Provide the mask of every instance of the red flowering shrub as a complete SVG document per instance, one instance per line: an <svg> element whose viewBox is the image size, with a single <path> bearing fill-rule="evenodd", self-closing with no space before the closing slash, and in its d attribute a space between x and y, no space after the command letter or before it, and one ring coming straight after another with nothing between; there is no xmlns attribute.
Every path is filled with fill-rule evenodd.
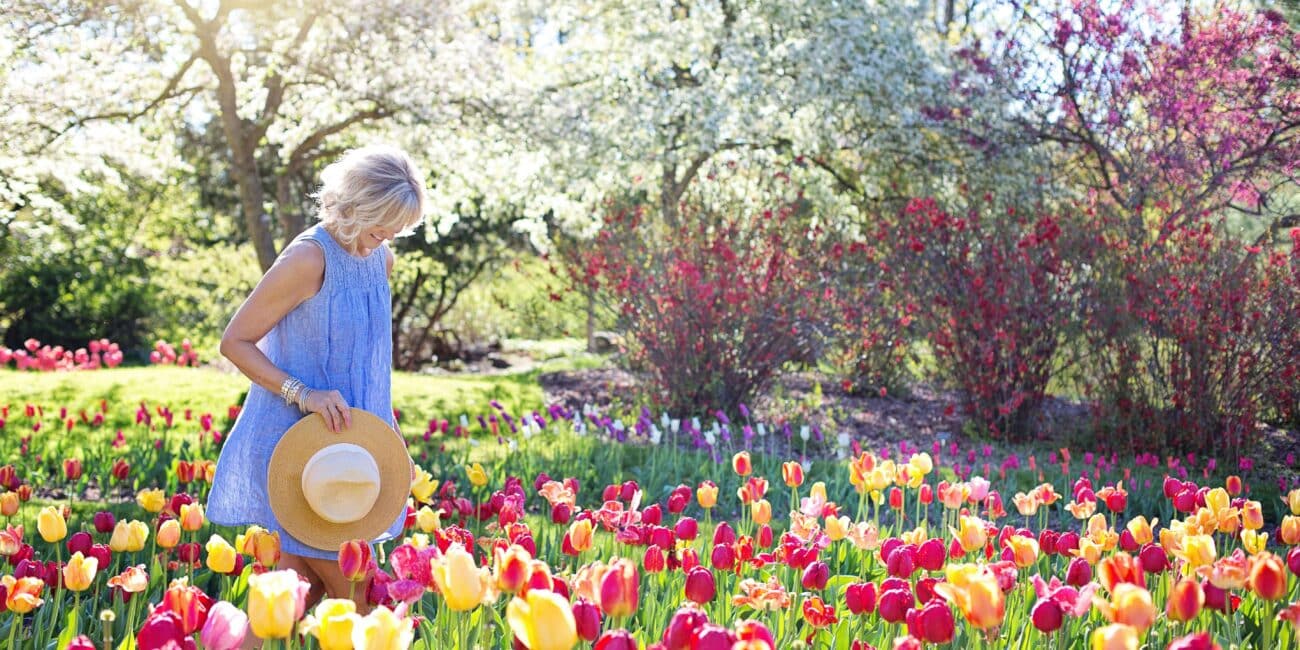
<svg viewBox="0 0 1300 650"><path fill-rule="evenodd" d="M1163 247L1140 255L1121 245L1109 256L1118 264L1098 266L1122 270L1123 277L1096 286L1121 286L1116 295L1096 294L1097 303L1108 305L1093 316L1089 339L1096 348L1093 393L1104 426L1133 448L1160 450L1172 448L1230 458L1250 449L1258 418L1267 415L1284 418L1295 417L1296 374L1300 367L1296 333L1300 327L1300 259L1295 250L1266 252L1223 235L1209 224L1176 229Z"/></svg>
<svg viewBox="0 0 1300 650"><path fill-rule="evenodd" d="M643 205L611 213L592 244L575 255L581 282L604 290L613 300L630 333L630 361L648 371L666 408L682 414L716 408L731 411L764 388L777 370L790 361L816 359L834 301L830 271L839 250L822 230L811 228L802 198L755 213L718 207L702 201L687 201L676 229L660 224Z"/></svg>
<svg viewBox="0 0 1300 650"><path fill-rule="evenodd" d="M988 196L984 204L962 215L947 212L932 199L913 199L896 219L883 226L879 238L897 245L888 262L900 301L917 316L919 326L934 347L939 374L963 392L965 413L995 437L1021 440L1032 433L1033 418L1046 394L1048 382L1059 369L1057 352L1075 321L1081 296L1080 267L1086 260L1086 237L1075 237L1072 224L1064 230L1062 218L1045 215L1026 217L1009 210L1006 217L991 216L992 203Z"/></svg>

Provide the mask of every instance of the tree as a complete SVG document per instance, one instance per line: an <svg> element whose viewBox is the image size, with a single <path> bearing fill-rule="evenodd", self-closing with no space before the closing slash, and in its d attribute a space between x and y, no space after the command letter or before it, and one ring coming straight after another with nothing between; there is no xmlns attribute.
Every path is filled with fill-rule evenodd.
<svg viewBox="0 0 1300 650"><path fill-rule="evenodd" d="M101 123L116 125L153 122L156 135L211 114L220 124L225 158L237 191L244 224L261 266L268 269L276 255L276 235L289 240L306 225L301 198L311 189L310 167L318 160L338 153L367 127L445 119L470 103L473 87L458 95L449 86L474 80L464 68L491 58L477 57L482 31L466 28L467 12L449 10L449 3L407 3L394 0L338 2L311 0L267 3L233 0L193 4L187 0L71 3L21 0L8 18L14 33L27 35L13 50L15 58L42 71L41 87L56 91L27 97L31 126L45 135L35 155L80 138ZM272 169L269 182L259 170L264 164Z"/></svg>

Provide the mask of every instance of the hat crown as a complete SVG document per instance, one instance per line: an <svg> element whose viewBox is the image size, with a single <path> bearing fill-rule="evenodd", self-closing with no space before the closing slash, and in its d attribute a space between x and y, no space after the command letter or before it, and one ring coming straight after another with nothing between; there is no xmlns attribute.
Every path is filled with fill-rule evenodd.
<svg viewBox="0 0 1300 650"><path fill-rule="evenodd" d="M313 454L303 468L301 482L303 496L313 511L321 518L331 523L344 524L360 520L368 514L375 504L380 494L381 480L378 465L370 452L361 446L348 443L337 443L324 446Z"/></svg>

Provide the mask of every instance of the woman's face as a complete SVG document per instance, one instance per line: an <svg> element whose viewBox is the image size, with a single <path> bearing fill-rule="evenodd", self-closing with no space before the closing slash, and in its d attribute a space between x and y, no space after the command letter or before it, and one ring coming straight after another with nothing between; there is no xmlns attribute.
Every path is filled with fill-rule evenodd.
<svg viewBox="0 0 1300 650"><path fill-rule="evenodd" d="M355 241L356 253L361 256L366 256L385 242L392 240L401 229L399 225L393 224L387 224L366 229L362 231Z"/></svg>

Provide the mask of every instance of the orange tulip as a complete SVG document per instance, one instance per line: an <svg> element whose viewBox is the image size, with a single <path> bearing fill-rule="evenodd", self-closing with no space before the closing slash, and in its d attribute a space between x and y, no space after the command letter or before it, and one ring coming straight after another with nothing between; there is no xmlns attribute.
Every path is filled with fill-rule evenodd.
<svg viewBox="0 0 1300 650"><path fill-rule="evenodd" d="M26 577L15 580L12 576L5 576L0 583L7 587L7 594L5 604L8 609L20 615L29 613L39 606L44 602L40 597L45 584L41 579L33 577Z"/></svg>
<svg viewBox="0 0 1300 650"><path fill-rule="evenodd" d="M1242 526L1249 530L1260 530L1264 525L1260 502L1251 500L1245 503L1242 510Z"/></svg>
<svg viewBox="0 0 1300 650"><path fill-rule="evenodd" d="M1037 561L1039 554L1039 545L1036 539L1020 535L1012 535L1007 538L1007 545L1012 549L1013 559L1016 565L1021 568L1025 568L1033 565Z"/></svg>
<svg viewBox="0 0 1300 650"><path fill-rule="evenodd" d="M1271 553L1263 553L1254 557L1250 571L1248 582L1251 590L1261 599L1273 601L1283 598L1287 591L1287 580L1283 564L1277 556Z"/></svg>
<svg viewBox="0 0 1300 650"><path fill-rule="evenodd" d="M1241 549L1237 549L1232 554L1217 561L1211 565L1199 568L1198 572L1209 580L1211 584L1220 589L1231 590L1240 589L1246 585L1250 572L1251 567L1249 559Z"/></svg>
<svg viewBox="0 0 1300 650"><path fill-rule="evenodd" d="M1145 573L1139 561L1127 553L1121 552L1101 560L1097 565L1098 581L1109 591L1113 592L1119 583L1128 583L1145 587Z"/></svg>
<svg viewBox="0 0 1300 650"><path fill-rule="evenodd" d="M987 541L987 533L983 521L976 517L962 515L960 519L960 530L949 527L953 537L957 539L962 549L967 553L983 549Z"/></svg>
<svg viewBox="0 0 1300 650"><path fill-rule="evenodd" d="M351 582L357 582L364 581L368 574L372 557L372 551L370 545L364 540L354 539L341 544L338 559L340 570L344 577Z"/></svg>
<svg viewBox="0 0 1300 650"><path fill-rule="evenodd" d="M1149 523L1144 516L1137 516L1128 522L1127 529L1139 546L1144 546L1153 542L1154 540L1153 526L1159 521L1157 520Z"/></svg>
<svg viewBox="0 0 1300 650"><path fill-rule="evenodd" d="M1229 475L1225 481L1225 488L1230 496L1239 496L1243 491L1243 483L1241 477L1236 475Z"/></svg>
<svg viewBox="0 0 1300 650"><path fill-rule="evenodd" d="M0 495L0 515L7 517L11 517L16 514L20 505L20 500L16 492L6 492Z"/></svg>
<svg viewBox="0 0 1300 650"><path fill-rule="evenodd" d="M1182 622L1190 621L1198 616L1205 602L1205 594L1199 582L1194 579L1184 578L1174 585L1171 590L1167 601L1166 610L1167 615L1170 619Z"/></svg>
<svg viewBox="0 0 1300 650"><path fill-rule="evenodd" d="M1300 545L1300 517L1288 515L1283 517L1279 531L1279 537L1284 544L1293 546Z"/></svg>
<svg viewBox="0 0 1300 650"><path fill-rule="evenodd" d="M179 520L183 530L190 532L194 532L200 530L204 523L204 511L202 505L197 503L191 504L183 504L181 507Z"/></svg>
<svg viewBox="0 0 1300 650"><path fill-rule="evenodd" d="M597 581L597 603L607 616L618 618L630 616L637 611L639 595L639 574L636 564L625 558L617 558L606 568Z"/></svg>
<svg viewBox="0 0 1300 650"><path fill-rule="evenodd" d="M804 472L801 464L794 461L788 461L782 464L782 474L785 484L789 487L796 488L802 485L804 481Z"/></svg>
<svg viewBox="0 0 1300 650"><path fill-rule="evenodd" d="M281 545L279 532L271 532L253 525L242 538L242 542L237 536L236 543L241 553L252 556L258 563L267 568L272 568L276 566L281 556Z"/></svg>
<svg viewBox="0 0 1300 650"><path fill-rule="evenodd" d="M1100 602L1099 606L1108 619L1115 623L1123 624L1135 628L1138 632L1142 632L1149 628L1156 620L1157 613L1150 594L1145 588L1127 582L1117 584L1112 592L1110 603Z"/></svg>
<svg viewBox="0 0 1300 650"><path fill-rule="evenodd" d="M760 526L770 523L772 515L772 508L770 503L765 499L761 499L751 504L752 516L755 523Z"/></svg>
<svg viewBox="0 0 1300 650"><path fill-rule="evenodd" d="M127 593L137 593L145 590L148 586L149 579L143 564L126 568L121 574L109 578L108 583L109 587L116 587Z"/></svg>
<svg viewBox="0 0 1300 650"><path fill-rule="evenodd" d="M165 549L169 549L173 548L179 543L181 534L181 527L179 522L174 519L170 519L163 522L159 526L156 538L158 546Z"/></svg>
<svg viewBox="0 0 1300 650"><path fill-rule="evenodd" d="M752 473L753 469L751 457L749 451L742 451L737 453L733 456L732 463L733 469L737 475L744 477L748 476Z"/></svg>

